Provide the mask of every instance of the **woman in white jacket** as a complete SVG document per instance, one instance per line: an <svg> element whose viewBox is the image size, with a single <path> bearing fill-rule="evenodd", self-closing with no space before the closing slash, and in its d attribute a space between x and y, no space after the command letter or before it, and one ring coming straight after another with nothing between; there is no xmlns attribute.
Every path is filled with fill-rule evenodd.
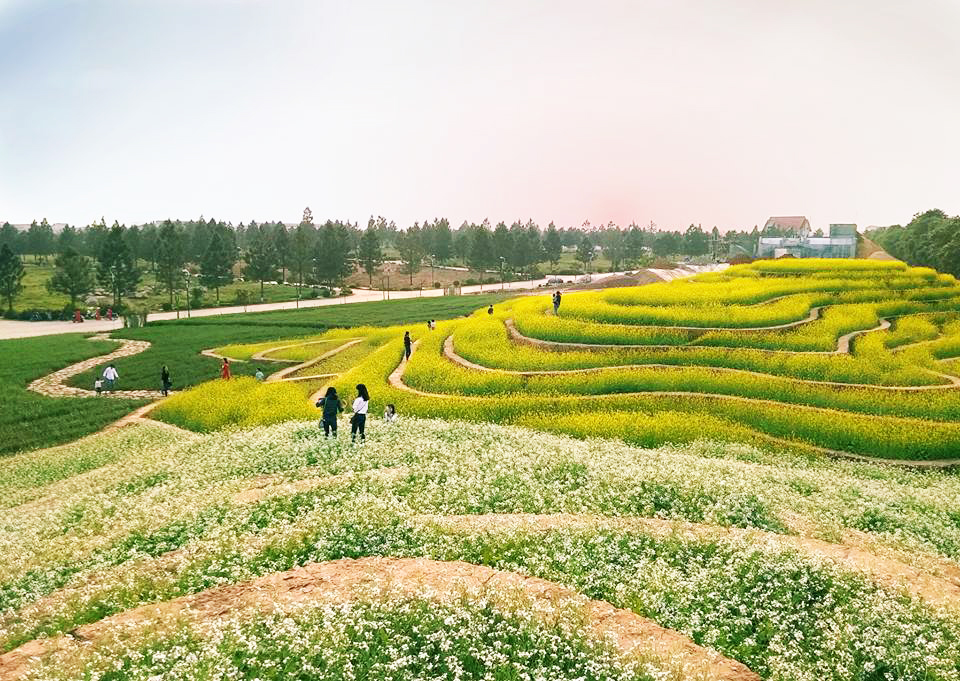
<svg viewBox="0 0 960 681"><path fill-rule="evenodd" d="M353 415L351 418L351 441L354 442L358 432L360 435L361 442L365 442L365 424L368 412L370 399L366 386L363 383L356 386L357 392L357 396L352 405Z"/></svg>

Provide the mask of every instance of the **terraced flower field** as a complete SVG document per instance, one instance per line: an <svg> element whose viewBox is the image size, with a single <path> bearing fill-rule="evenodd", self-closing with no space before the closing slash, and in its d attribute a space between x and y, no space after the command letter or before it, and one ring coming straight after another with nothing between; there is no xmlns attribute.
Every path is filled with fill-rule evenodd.
<svg viewBox="0 0 960 681"><path fill-rule="evenodd" d="M776 261L647 287L566 295L557 316L545 295L517 298L464 318L410 327L416 349L403 361L402 327L360 327L272 342L209 349L242 361L271 360L282 366L264 384L248 379L210 382L161 402L149 415L188 430L142 421L67 445L0 460L0 669L0 679L503 679L960 680L960 478L950 465L960 459L960 286L952 278L890 261ZM312 402L331 383L347 399L359 381L370 387L372 416L365 445L323 437ZM386 402L396 404L401 417L393 424L378 418Z"/></svg>
<svg viewBox="0 0 960 681"><path fill-rule="evenodd" d="M574 435L615 437L644 446L706 438L786 447L800 451L946 464L960 456L960 379L953 375L951 360L960 354L960 286L952 277L894 262L856 261L805 261L801 264L759 263L659 285L566 295L558 315L553 314L548 295L519 298L498 305L492 315L481 309L470 318L440 322L436 331L413 327L416 351L409 363L401 363L403 327L338 330L281 351L307 364L284 375L289 378L323 377L304 386L316 389L332 381L345 396L361 381L372 389L377 410L392 402L405 414L525 425ZM159 418L182 422L176 399L157 412ZM338 353L339 345L356 338L364 340ZM251 349L229 348L240 357Z"/></svg>

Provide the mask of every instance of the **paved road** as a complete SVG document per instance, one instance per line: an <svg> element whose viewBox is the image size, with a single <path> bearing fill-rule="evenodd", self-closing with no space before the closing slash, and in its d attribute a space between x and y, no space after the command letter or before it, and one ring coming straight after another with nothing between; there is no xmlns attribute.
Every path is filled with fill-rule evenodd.
<svg viewBox="0 0 960 681"><path fill-rule="evenodd" d="M378 301L387 299L387 293L380 290L355 289L351 295L340 298L301 300L299 305L294 301L201 309L192 311L191 316L198 317L263 311L318 307L358 302ZM81 324L65 321L32 322L0 320L0 339L19 338L75 332L108 332L122 327L121 320L107 321L86 321ZM395 300L422 297L438 297L444 294L443 289L425 289L410 291L389 291L389 300ZM521 290L533 288L548 281L544 278L507 283L502 287L507 290ZM501 290L501 284L486 284L461 287L461 293L466 294L484 292L493 292ZM149 321L178 319L177 312L158 312L149 314ZM623 272L616 272L592 275L594 282ZM179 314L179 318L187 318L187 312L182 310ZM665 279L676 277L679 272L671 277L662 275L657 271L658 275ZM694 272L687 272L681 276L690 276ZM565 277L565 281L572 281L574 277ZM712 269L716 266L709 266L701 269ZM662 272L677 272L666 270Z"/></svg>
<svg viewBox="0 0 960 681"><path fill-rule="evenodd" d="M120 319L112 321L102 320L88 320L80 324L66 321L28 322L22 321L0 320L0 339L18 338L76 332L108 332L123 327ZM190 315L196 317L276 310L318 307L358 302L378 301L387 299L387 293L379 290L354 289L352 295L341 298L332 298L301 300L298 307L296 301L232 306L193 310ZM422 297L436 297L444 295L443 289L426 289L410 291L389 291L389 300L395 300ZM461 293L493 292L502 289L498 283L462 287ZM503 289L514 290L527 289L545 283L546 279L506 283ZM177 312L158 312L149 314L149 321L177 319ZM187 311L180 311L179 318L187 318ZM594 275L594 279L606 277L611 274Z"/></svg>

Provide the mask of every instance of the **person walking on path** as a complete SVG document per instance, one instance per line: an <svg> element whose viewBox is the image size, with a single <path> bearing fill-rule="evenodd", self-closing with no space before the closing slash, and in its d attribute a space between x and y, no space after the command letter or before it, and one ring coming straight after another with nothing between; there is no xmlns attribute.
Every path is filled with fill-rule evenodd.
<svg viewBox="0 0 960 681"><path fill-rule="evenodd" d="M403 338L404 345L404 349L405 359L409 361L412 351L412 342L409 331L406 331Z"/></svg>
<svg viewBox="0 0 960 681"><path fill-rule="evenodd" d="M164 397L168 396L169 391L172 386L172 382L170 376L169 369L165 363L162 367L161 374L162 392Z"/></svg>
<svg viewBox="0 0 960 681"><path fill-rule="evenodd" d="M553 293L553 306L554 314L557 315L561 302L562 297L561 292L558 290Z"/></svg>
<svg viewBox="0 0 960 681"><path fill-rule="evenodd" d="M369 407L369 394L364 384L358 384L356 387L358 396L354 401L352 406L353 414L351 418L351 442L355 442L357 433L359 433L361 442L365 442L365 424Z"/></svg>
<svg viewBox="0 0 960 681"><path fill-rule="evenodd" d="M227 380L231 378L231 373L230 366L228 358L224 357L221 369L221 379Z"/></svg>
<svg viewBox="0 0 960 681"><path fill-rule="evenodd" d="M103 372L103 378L105 382L105 389L112 392L114 389L115 382L119 377L117 370L113 364L109 364Z"/></svg>
<svg viewBox="0 0 960 681"><path fill-rule="evenodd" d="M97 378L94 383L94 386L97 396L101 395L103 387L103 382L102 378Z"/></svg>
<svg viewBox="0 0 960 681"><path fill-rule="evenodd" d="M324 397L316 402L316 408L322 408L322 418L321 422L324 430L325 437L329 437L332 431L333 438L337 438L337 417L339 413L343 412L343 405L337 394L336 389L332 386L327 389Z"/></svg>

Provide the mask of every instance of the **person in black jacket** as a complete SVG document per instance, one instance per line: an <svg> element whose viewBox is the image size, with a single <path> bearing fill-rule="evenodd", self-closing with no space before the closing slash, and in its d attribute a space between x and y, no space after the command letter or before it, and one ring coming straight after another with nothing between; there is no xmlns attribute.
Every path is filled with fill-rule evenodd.
<svg viewBox="0 0 960 681"><path fill-rule="evenodd" d="M409 331L405 331L404 340L403 338L404 346L405 359L409 361L412 351L412 342Z"/></svg>
<svg viewBox="0 0 960 681"><path fill-rule="evenodd" d="M162 367L161 375L162 391L164 397L168 396L169 391L172 386L172 383L168 367L164 364Z"/></svg>
<svg viewBox="0 0 960 681"><path fill-rule="evenodd" d="M344 411L343 405L337 394L336 389L332 386L327 389L324 397L316 402L316 407L322 408L322 421L325 437L329 437L332 431L333 438L337 436L337 418L338 414Z"/></svg>

